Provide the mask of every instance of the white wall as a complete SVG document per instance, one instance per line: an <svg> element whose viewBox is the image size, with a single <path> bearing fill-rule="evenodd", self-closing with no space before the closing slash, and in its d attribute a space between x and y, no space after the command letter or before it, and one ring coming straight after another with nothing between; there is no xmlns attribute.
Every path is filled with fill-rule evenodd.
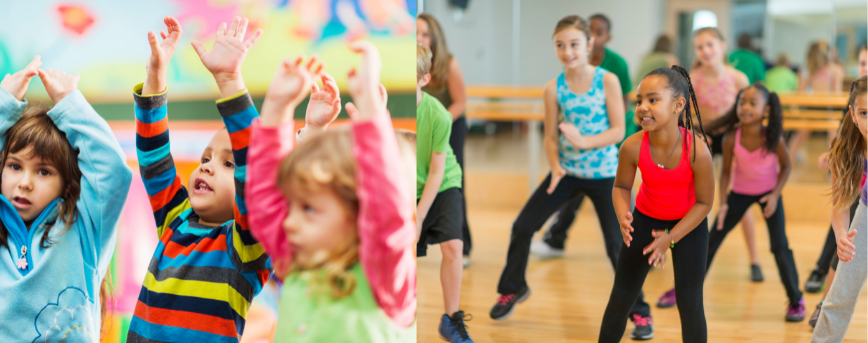
<svg viewBox="0 0 868 343"><path fill-rule="evenodd" d="M542 85L562 71L562 65L557 61L551 39L554 28L558 20L567 15L576 14L586 19L597 12L609 17L612 24L612 38L607 47L621 55L629 65L631 79L643 55L651 50L657 36L663 32L663 19L665 12L665 0L621 0L599 1L551 0L520 0L520 70L518 74L518 85ZM447 4L447 0L424 0L424 11L436 17L443 27L449 48L462 67L467 84L513 84L513 0L471 0L468 8L459 21L453 20L453 13Z"/></svg>

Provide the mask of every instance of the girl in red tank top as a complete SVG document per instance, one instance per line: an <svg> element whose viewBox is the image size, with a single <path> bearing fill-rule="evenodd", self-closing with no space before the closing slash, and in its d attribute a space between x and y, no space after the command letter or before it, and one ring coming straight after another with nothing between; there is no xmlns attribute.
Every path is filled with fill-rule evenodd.
<svg viewBox="0 0 868 343"><path fill-rule="evenodd" d="M632 304L637 298L651 266L663 265L666 251L671 248L675 273L675 284L681 301L677 303L681 319L682 339L686 342L707 342L707 331L703 303L703 284L708 244L708 226L706 218L710 211L714 196L714 178L711 154L706 140L694 138L705 136L700 115L688 73L684 68L673 66L652 71L642 81L637 90L636 114L639 118L644 132L636 133L625 140L620 150L618 168L613 191L613 204L619 222L624 244L620 251L614 284L601 327L599 342L619 342L626 327L626 316ZM636 209L630 213L630 198L637 167L642 173L642 181L636 202ZM694 112L701 132L696 132L692 124Z"/></svg>

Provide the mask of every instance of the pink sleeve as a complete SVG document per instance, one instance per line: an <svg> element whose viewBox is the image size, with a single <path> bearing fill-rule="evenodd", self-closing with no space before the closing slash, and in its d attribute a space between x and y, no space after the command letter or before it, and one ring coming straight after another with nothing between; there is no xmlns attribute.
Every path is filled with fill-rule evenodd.
<svg viewBox="0 0 868 343"><path fill-rule="evenodd" d="M291 256L287 238L281 226L282 221L287 215L287 205L276 184L279 164L282 160L293 149L294 133L294 126L293 122L276 127L262 127L258 119L252 123L247 161L247 180L245 192L248 211L248 221L251 232L255 239L260 242L265 250L272 258L274 262L281 262L280 266L284 268L289 267Z"/></svg>
<svg viewBox="0 0 868 343"><path fill-rule="evenodd" d="M388 115L384 113L367 122L353 123L353 148L357 163L356 173L359 202L358 226L360 238L359 258L377 302L394 323L406 328L414 323L416 314L416 264L413 248L415 237L415 225L412 219L412 200L404 182L406 178L402 173L398 143Z"/></svg>

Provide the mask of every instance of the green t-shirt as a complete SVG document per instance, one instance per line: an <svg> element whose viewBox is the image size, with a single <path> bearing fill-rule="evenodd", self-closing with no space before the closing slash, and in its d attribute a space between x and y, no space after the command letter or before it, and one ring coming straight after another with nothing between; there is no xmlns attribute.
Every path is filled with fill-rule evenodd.
<svg viewBox="0 0 868 343"><path fill-rule="evenodd" d="M794 92L798 90L798 75L787 67L779 66L771 69L766 73L765 84L768 90L777 93L783 93Z"/></svg>
<svg viewBox="0 0 868 343"><path fill-rule="evenodd" d="M421 198L428 176L432 152L447 154L443 180L438 193L451 188L461 188L462 173L449 142L452 124L452 116L439 101L423 91L423 98L417 107L416 113L417 125L417 199Z"/></svg>
<svg viewBox="0 0 868 343"><path fill-rule="evenodd" d="M606 54L603 60L599 66L617 76L621 85L622 95L628 94L632 89L632 85L626 61L618 54L606 48L604 48ZM637 131L637 127L634 121L634 113L632 108L629 106L625 110L625 139Z"/></svg>
<svg viewBox="0 0 868 343"><path fill-rule="evenodd" d="M329 289L317 290L312 289L310 283L323 270L299 272L289 275L284 282L280 303L275 342L352 342L375 343L400 343L416 341L416 323L406 328L401 328L394 324L382 309L378 306L360 263L356 263L349 271L356 277L356 287L351 294L338 300L331 298Z"/></svg>
<svg viewBox="0 0 868 343"><path fill-rule="evenodd" d="M730 62L734 68L744 73L748 78L750 85L757 81L762 81L766 78L765 64L761 57L753 52L743 49L738 49L729 56Z"/></svg>

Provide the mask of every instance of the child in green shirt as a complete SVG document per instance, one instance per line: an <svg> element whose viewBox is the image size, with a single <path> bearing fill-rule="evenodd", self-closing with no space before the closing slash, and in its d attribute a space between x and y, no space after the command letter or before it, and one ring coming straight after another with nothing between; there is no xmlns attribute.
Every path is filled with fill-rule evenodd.
<svg viewBox="0 0 868 343"><path fill-rule="evenodd" d="M464 216L464 196L461 189L462 174L449 143L451 132L452 117L440 102L420 89L430 81L431 51L427 48L417 44L417 163L416 167L417 203L417 256L426 256L427 245L440 244L442 256L441 280L443 290L446 313L441 317L439 331L441 338L454 343L472 343L464 324L464 312L458 309L463 266L462 255L463 250L462 231Z"/></svg>

